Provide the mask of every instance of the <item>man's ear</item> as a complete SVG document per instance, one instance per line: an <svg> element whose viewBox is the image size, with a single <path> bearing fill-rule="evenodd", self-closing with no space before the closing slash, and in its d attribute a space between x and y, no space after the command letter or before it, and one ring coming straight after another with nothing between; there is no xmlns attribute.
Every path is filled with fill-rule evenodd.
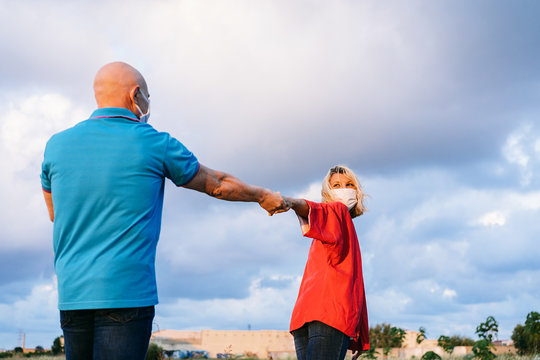
<svg viewBox="0 0 540 360"><path fill-rule="evenodd" d="M140 91L139 88L138 84L137 86L134 86L129 92L130 104L130 108L129 110L133 112L135 114L137 114L137 109L136 105L137 103L135 99L135 95L136 96L138 91Z"/></svg>
<svg viewBox="0 0 540 360"><path fill-rule="evenodd" d="M137 85L132 88L129 93L130 98L134 105L136 103L135 99L135 95L136 97L138 91L140 91L140 87Z"/></svg>

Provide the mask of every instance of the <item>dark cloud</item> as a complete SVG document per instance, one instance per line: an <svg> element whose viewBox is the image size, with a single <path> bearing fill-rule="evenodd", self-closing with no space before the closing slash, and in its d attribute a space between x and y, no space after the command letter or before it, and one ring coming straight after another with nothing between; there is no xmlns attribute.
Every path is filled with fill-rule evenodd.
<svg viewBox="0 0 540 360"><path fill-rule="evenodd" d="M166 275L160 276L159 289L160 298L165 301L181 297L196 300L200 300L220 298L239 299L245 298L249 295L250 276L249 272L240 263L235 266L222 267L221 271L213 271L206 274L191 274L184 272L178 273L170 272ZM162 273L168 270L159 265L157 271ZM206 261L204 256L190 255L197 256L203 264Z"/></svg>
<svg viewBox="0 0 540 360"><path fill-rule="evenodd" d="M13 288L19 288L19 284L23 286L18 291L28 291L31 287L31 282L25 283L31 279L35 280L45 278L50 278L54 273L52 253L50 249L40 248L36 249L24 249L10 250L4 249L0 251L0 264L2 264L2 269L0 277L0 286L10 286ZM6 296L10 292L0 292Z"/></svg>
<svg viewBox="0 0 540 360"><path fill-rule="evenodd" d="M269 170L256 173L256 181L261 182L269 178L280 186L306 178L312 179L334 163L346 163L369 173L394 172L413 166L456 166L494 159L499 156L500 147L507 134L525 114L538 114L537 102L531 101L539 71L533 61L538 41L536 20L530 16L532 9L525 6L516 10L502 11L503 6L471 5L460 3L427 6L418 13L408 11L396 20L394 11L374 10L387 15L388 27L395 26L399 32L393 38L384 32L379 47L390 53L369 53L369 58L383 61L363 63L365 43L358 40L358 48L346 48L347 58L343 59L335 52L327 53L325 47L328 39L322 38L319 46L310 43L315 59L293 59L289 66L295 67L289 82L279 83L279 89L296 99L296 103L289 105L283 94L270 88L268 82L255 84L249 80L252 74L235 74L240 77L235 84L225 75L218 77L198 94L215 100L223 96L227 101L217 101L207 109L191 110L188 103L186 124L191 130L238 149L233 158L228 151L204 152L206 161L239 171L242 176L254 165ZM253 93L266 91L282 101L257 103ZM355 31L362 35L362 25L351 25L350 39L354 39ZM197 116L215 119L209 129L206 123L197 123ZM192 82L179 82L188 99ZM506 31L515 21L520 21L519 30ZM276 51L288 51L290 45L285 41ZM295 89L303 86L303 92L291 94L287 85ZM250 65L255 79L263 71ZM381 30L373 27L372 36L381 36ZM301 76L309 70L315 79ZM335 24L328 32L343 30ZM309 23L301 22L305 29L312 30ZM290 175L290 180L282 180L283 173ZM309 30L292 36L309 35ZM362 20L364 14L359 10L356 14ZM302 166L297 166L297 158L302 159ZM284 70L275 65L274 72ZM390 79L384 78L390 73L394 76Z"/></svg>

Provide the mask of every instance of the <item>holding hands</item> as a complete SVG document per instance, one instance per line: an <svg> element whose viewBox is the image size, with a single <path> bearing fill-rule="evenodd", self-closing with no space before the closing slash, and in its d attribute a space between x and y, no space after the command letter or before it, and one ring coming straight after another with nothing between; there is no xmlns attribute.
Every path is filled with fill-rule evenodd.
<svg viewBox="0 0 540 360"><path fill-rule="evenodd" d="M297 215L306 218L309 212L309 207L305 200L281 195L280 192L275 192L267 190L261 201L259 201L260 206L264 208L268 212L270 216L276 213L286 212L291 209L295 211Z"/></svg>
<svg viewBox="0 0 540 360"><path fill-rule="evenodd" d="M274 192L267 189L260 202L259 200L259 205L267 211L270 217L274 214L288 211L291 207L290 203L285 198L281 196L280 192Z"/></svg>
<svg viewBox="0 0 540 360"><path fill-rule="evenodd" d="M286 212L291 209L295 211L297 215L306 218L309 213L309 207L306 201L302 199L294 198L286 196L281 196L280 192L273 192L268 190L267 194L263 197L263 200L259 202L260 206L267 210L270 216L276 213Z"/></svg>

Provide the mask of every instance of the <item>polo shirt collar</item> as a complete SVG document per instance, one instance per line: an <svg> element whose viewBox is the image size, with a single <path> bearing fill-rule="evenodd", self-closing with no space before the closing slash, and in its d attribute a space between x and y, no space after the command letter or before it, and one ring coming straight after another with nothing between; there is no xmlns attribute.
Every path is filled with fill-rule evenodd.
<svg viewBox="0 0 540 360"><path fill-rule="evenodd" d="M140 122L136 115L129 110L125 108L111 107L105 108L99 108L91 114L90 119L101 118L122 118L138 122Z"/></svg>

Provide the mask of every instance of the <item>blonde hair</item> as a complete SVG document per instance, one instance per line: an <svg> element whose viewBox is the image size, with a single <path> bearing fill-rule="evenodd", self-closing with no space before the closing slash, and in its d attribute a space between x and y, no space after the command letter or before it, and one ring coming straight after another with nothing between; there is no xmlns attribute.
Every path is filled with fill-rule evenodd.
<svg viewBox="0 0 540 360"><path fill-rule="evenodd" d="M330 178L335 174L342 174L350 178L356 189L357 204L354 208L350 210L351 215L353 218L361 215L367 210L364 204L365 195L363 192L361 185L353 171L349 168L342 165L338 165L331 168L323 180L321 194L323 203L334 201L330 194L331 187L330 182Z"/></svg>

